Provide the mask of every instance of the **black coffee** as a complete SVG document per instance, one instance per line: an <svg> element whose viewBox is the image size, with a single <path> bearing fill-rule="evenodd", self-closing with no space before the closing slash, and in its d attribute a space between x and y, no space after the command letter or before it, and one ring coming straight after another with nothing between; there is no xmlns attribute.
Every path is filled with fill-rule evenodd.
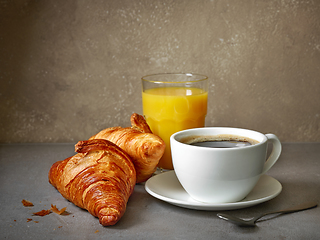
<svg viewBox="0 0 320 240"><path fill-rule="evenodd" d="M253 145L249 142L243 141L206 141L202 142L198 142L192 143L190 145L198 146L202 147L217 148L236 148L248 146Z"/></svg>
<svg viewBox="0 0 320 240"><path fill-rule="evenodd" d="M259 141L246 137L239 136L230 134L220 134L218 135L213 135L189 136L184 138L180 140L180 142L196 146L214 148L239 148L253 145L259 143Z"/></svg>

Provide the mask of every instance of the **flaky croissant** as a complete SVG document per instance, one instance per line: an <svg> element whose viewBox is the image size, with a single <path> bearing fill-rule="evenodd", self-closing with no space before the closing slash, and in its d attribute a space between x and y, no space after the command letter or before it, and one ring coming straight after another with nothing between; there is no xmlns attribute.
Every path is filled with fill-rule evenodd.
<svg viewBox="0 0 320 240"><path fill-rule="evenodd" d="M77 154L71 157L53 164L49 172L49 182L60 192L62 196L81 208L88 210L94 216L98 217L100 223L104 226L113 225L118 222L123 215L126 209L126 205L136 183L136 172L133 164L129 156L124 151L114 144L106 140L99 139L97 140L81 141L76 144L76 150Z"/></svg>
<svg viewBox="0 0 320 240"><path fill-rule="evenodd" d="M123 128L121 127L113 127L105 129L90 138L91 139L105 139L110 141L114 143L121 148L127 152L131 158L136 169L137 177L137 183L145 181L155 172L158 163L164 152L165 148L165 144L163 140L158 136L153 134L145 120L143 116L142 116L135 113L131 115L131 123L132 127Z"/></svg>

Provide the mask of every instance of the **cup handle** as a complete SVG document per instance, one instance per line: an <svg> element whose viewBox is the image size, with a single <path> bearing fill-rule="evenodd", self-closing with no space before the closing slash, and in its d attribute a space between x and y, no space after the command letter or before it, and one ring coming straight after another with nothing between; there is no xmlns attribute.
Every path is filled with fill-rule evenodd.
<svg viewBox="0 0 320 240"><path fill-rule="evenodd" d="M269 157L265 163L263 169L262 174L264 174L275 164L279 157L281 153L282 149L281 143L277 136L273 134L266 134L267 139L268 137L268 142L271 142L273 145L272 151Z"/></svg>

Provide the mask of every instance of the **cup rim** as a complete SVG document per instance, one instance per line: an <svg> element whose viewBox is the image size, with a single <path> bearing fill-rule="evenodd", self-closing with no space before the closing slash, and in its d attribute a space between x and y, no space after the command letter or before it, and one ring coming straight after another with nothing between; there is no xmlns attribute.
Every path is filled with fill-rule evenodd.
<svg viewBox="0 0 320 240"><path fill-rule="evenodd" d="M189 147L199 149L199 146L196 146L184 143L183 143L175 138L180 135L185 135L185 137L192 136L193 134L185 134L194 132L201 130L202 131L205 129L209 130L212 129L220 130L231 129L236 129L240 131L245 131L260 135L263 139L263 140L256 144L243 147L239 148L215 148L201 147L202 150L213 151L237 151L246 149L253 148L260 146L266 142L268 141L268 139L266 135L260 132L254 130L242 128L230 127L204 127L200 128L193 128L179 131L171 135L170 140L171 141L169 142L174 141L179 144L186 145ZM209 133L205 135L213 135ZM255 140L257 140L257 139L250 137L251 138ZM232 133L225 133L228 134L234 134ZM233 135L238 135L239 137L239 134L235 134ZM222 134L224 133L220 133L218 134ZM245 136L248 137L250 136Z"/></svg>
<svg viewBox="0 0 320 240"><path fill-rule="evenodd" d="M170 84L175 83L192 83L199 82L203 81L208 80L208 76L201 74L189 72L190 73L180 72L176 72L178 73L171 72L173 73L158 73L146 75L140 78L142 79L140 80L153 83L162 83L166 84L166 83ZM147 79L147 78L156 76L160 76L162 75L183 75L190 76L195 76L199 77L195 80L181 81L171 81L155 80Z"/></svg>

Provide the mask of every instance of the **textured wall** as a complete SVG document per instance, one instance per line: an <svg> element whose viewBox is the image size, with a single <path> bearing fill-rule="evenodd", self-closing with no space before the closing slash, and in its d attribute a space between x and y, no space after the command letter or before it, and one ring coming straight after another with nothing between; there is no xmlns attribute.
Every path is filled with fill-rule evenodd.
<svg viewBox="0 0 320 240"><path fill-rule="evenodd" d="M132 112L142 113L140 79L143 75L162 72L194 72L208 75L210 79L210 90L207 126L230 126L254 129L265 133L271 132L279 136L282 141L320 141L320 5L320 1L281 0L233 0L197 0L193 1L173 0L114 0L80 1L48 0L44 1L26 0L13 1L1 0L0 8L0 142L71 142L86 139L103 128L114 126L129 126L129 118Z"/></svg>

